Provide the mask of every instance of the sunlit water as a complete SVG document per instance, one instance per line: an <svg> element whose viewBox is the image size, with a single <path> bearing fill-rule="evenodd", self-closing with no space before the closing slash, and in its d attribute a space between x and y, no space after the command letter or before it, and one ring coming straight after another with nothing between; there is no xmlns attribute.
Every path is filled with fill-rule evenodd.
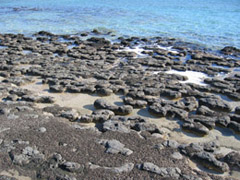
<svg viewBox="0 0 240 180"><path fill-rule="evenodd" d="M167 0L169 1L161 0L118 0L48 0L0 0L0 27L1 33L16 33L31 34L41 30L44 30L60 34L71 34L85 31L89 31L95 28L104 31L112 31L118 36L122 35L135 36L162 36L179 38L185 41L197 43L211 47L221 47L229 45L240 47L240 0Z"/></svg>

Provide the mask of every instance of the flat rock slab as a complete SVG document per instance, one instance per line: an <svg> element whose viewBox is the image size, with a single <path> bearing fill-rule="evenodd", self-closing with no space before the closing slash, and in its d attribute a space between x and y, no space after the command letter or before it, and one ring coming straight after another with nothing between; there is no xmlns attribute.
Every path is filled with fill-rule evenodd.
<svg viewBox="0 0 240 180"><path fill-rule="evenodd" d="M219 110L228 112L232 111L232 109L231 105L224 101L219 98L200 98L199 100L199 104L202 105L206 106L214 110Z"/></svg>
<svg viewBox="0 0 240 180"><path fill-rule="evenodd" d="M116 140L106 140L102 139L98 141L98 143L105 146L106 147L106 151L104 152L111 154L116 154L121 153L119 154L125 155L127 156L132 154L133 152L133 151L127 148L125 148L125 145L120 142Z"/></svg>
<svg viewBox="0 0 240 180"><path fill-rule="evenodd" d="M163 168L161 166L161 168L154 164L149 162L144 162L146 163L140 164L137 166L140 170L150 171L149 172L155 173L163 177L179 178L179 177L181 174L181 170L179 168L175 167L176 168L171 167Z"/></svg>

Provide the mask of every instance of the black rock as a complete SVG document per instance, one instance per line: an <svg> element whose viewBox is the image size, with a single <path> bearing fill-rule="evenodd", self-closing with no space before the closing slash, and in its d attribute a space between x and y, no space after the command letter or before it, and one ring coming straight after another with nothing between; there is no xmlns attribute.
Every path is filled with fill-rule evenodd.
<svg viewBox="0 0 240 180"><path fill-rule="evenodd" d="M161 132L158 127L154 124L146 123L136 123L130 128L137 131L147 131L151 133L151 134L154 133L161 133Z"/></svg>
<svg viewBox="0 0 240 180"><path fill-rule="evenodd" d="M171 103L162 101L162 102L152 104L154 105L149 106L149 112L155 115L160 117L164 117L169 116L173 118L174 117L181 118L179 119L184 119L188 117L188 112L182 109L175 107L173 106L177 106Z"/></svg>
<svg viewBox="0 0 240 180"><path fill-rule="evenodd" d="M115 131L123 133L128 133L130 132L130 128L129 126L124 124L123 122L110 120L103 123L103 125L102 130L105 131Z"/></svg>
<svg viewBox="0 0 240 180"><path fill-rule="evenodd" d="M234 122L240 123L240 115L234 114L229 114L229 116L231 120L232 121L236 121Z"/></svg>
<svg viewBox="0 0 240 180"><path fill-rule="evenodd" d="M60 164L60 168L63 170L71 172L78 172L83 170L84 166L78 163L74 162L64 162L61 166Z"/></svg>
<svg viewBox="0 0 240 180"><path fill-rule="evenodd" d="M240 55L240 49L238 49L235 47L227 46L222 49L221 50L222 53L227 55L231 55L238 56Z"/></svg>
<svg viewBox="0 0 240 180"><path fill-rule="evenodd" d="M161 96L165 96L173 99L181 98L182 96L182 94L178 91L174 91L169 89L166 89L162 90L160 94Z"/></svg>
<svg viewBox="0 0 240 180"><path fill-rule="evenodd" d="M153 173L155 173L163 177L168 178L178 179L179 178L181 174L181 170L177 167L169 167L165 168L161 167L161 168L154 164L149 162L145 162L145 163L137 165L137 168L141 170L143 170Z"/></svg>
<svg viewBox="0 0 240 180"><path fill-rule="evenodd" d="M113 105L109 103L102 99L97 99L94 103L95 108L98 109L106 109L112 111L117 115L130 115L128 114L132 113L133 109L132 106L128 105L120 106Z"/></svg>
<svg viewBox="0 0 240 180"><path fill-rule="evenodd" d="M233 129L236 133L240 133L240 123L234 122L236 121L231 121L228 125L229 128Z"/></svg>
<svg viewBox="0 0 240 180"><path fill-rule="evenodd" d="M231 167L236 168L239 170L240 170L240 153L238 152L233 151L229 153L224 157L224 161Z"/></svg>
<svg viewBox="0 0 240 180"><path fill-rule="evenodd" d="M225 102L219 98L215 97L211 97L213 98L200 98L199 100L199 104L202 105L206 106L214 110L219 110L229 112L233 109L232 108L227 102Z"/></svg>
<svg viewBox="0 0 240 180"><path fill-rule="evenodd" d="M240 115L240 106L239 106L235 108L235 113Z"/></svg>
<svg viewBox="0 0 240 180"><path fill-rule="evenodd" d="M60 93L65 91L66 89L66 88L60 85L53 85L49 86L49 88L51 92L55 92Z"/></svg>
<svg viewBox="0 0 240 180"><path fill-rule="evenodd" d="M187 122L183 124L182 127L184 130L189 131L193 133L199 134L199 135L203 136L209 134L209 129L203 125L199 122Z"/></svg>
<svg viewBox="0 0 240 180"><path fill-rule="evenodd" d="M192 97L186 97L182 99L179 101L177 101L177 107L181 108L187 111L191 111L195 110L198 106L198 102L195 97L191 96Z"/></svg>
<svg viewBox="0 0 240 180"><path fill-rule="evenodd" d="M203 146L202 146L198 143L191 143L188 145L183 144L179 146L180 152L190 157L193 157L194 154L198 153L203 151Z"/></svg>
<svg viewBox="0 0 240 180"><path fill-rule="evenodd" d="M96 92L101 96L110 96L113 92L111 89L107 88L99 88L99 90L98 88Z"/></svg>
<svg viewBox="0 0 240 180"><path fill-rule="evenodd" d="M216 123L221 126L226 127L227 127L231 120L230 117L225 115L226 116L217 116L216 119Z"/></svg>
<svg viewBox="0 0 240 180"><path fill-rule="evenodd" d="M133 152L133 151L127 148L124 147L126 146L117 140L114 139L110 140L102 139L98 141L98 143L105 146L106 147L106 151L104 152L111 154L118 154L118 153L123 155L128 156L132 154Z"/></svg>
<svg viewBox="0 0 240 180"><path fill-rule="evenodd" d="M196 112L197 114L207 116L215 116L216 114L217 113L207 107L202 105L202 106L199 107Z"/></svg>
<svg viewBox="0 0 240 180"><path fill-rule="evenodd" d="M199 122L203 125L207 127L209 129L213 129L215 126L215 118L203 116L201 115L191 115L188 120L188 121L193 122Z"/></svg>
<svg viewBox="0 0 240 180"><path fill-rule="evenodd" d="M147 104L147 101L141 100L134 100L133 98L129 97L125 97L124 99L124 103L128 105L130 105L135 108L142 108L146 106L147 106L148 102Z"/></svg>
<svg viewBox="0 0 240 180"><path fill-rule="evenodd" d="M193 155L193 158L196 160L201 162L205 167L209 169L214 170L221 173L228 172L229 170L229 168L227 164L223 162L219 161L215 158L213 154L207 152L201 151L203 152L199 152Z"/></svg>
<svg viewBox="0 0 240 180"><path fill-rule="evenodd" d="M79 115L79 113L74 109L72 109L68 111L63 111L60 116L68 119L71 121L73 121L77 120L77 119Z"/></svg>

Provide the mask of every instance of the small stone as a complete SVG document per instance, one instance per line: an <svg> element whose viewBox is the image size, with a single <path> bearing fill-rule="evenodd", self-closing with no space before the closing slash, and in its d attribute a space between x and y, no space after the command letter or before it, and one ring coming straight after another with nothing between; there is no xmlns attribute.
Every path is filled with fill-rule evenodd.
<svg viewBox="0 0 240 180"><path fill-rule="evenodd" d="M113 172L117 173L121 173L125 172L126 173L132 171L133 167L134 169L134 164L132 163L128 163L120 167L116 167L111 169Z"/></svg>
<svg viewBox="0 0 240 180"><path fill-rule="evenodd" d="M163 139L165 137L161 134L157 133L153 133L152 136L152 137L157 138Z"/></svg>
<svg viewBox="0 0 240 180"><path fill-rule="evenodd" d="M109 170L115 173L122 173L126 172L124 173L131 172L133 170L134 166L134 164L132 163L128 163L122 166L118 167L109 167L101 166L90 163L89 164L90 169L94 170L95 169L102 169Z"/></svg>
<svg viewBox="0 0 240 180"><path fill-rule="evenodd" d="M46 132L46 128L45 127L41 127L37 130L40 130L38 131L42 133Z"/></svg>
<svg viewBox="0 0 240 180"><path fill-rule="evenodd" d="M120 154L128 156L132 154L133 152L133 151L129 149L124 147L125 145L120 142L116 140L100 140L98 143L105 146L106 147L106 151L104 152L111 154L116 154L120 153Z"/></svg>
<svg viewBox="0 0 240 180"><path fill-rule="evenodd" d="M8 115L10 113L11 109L7 108L3 108L1 109L0 110L0 115Z"/></svg>
<svg viewBox="0 0 240 180"><path fill-rule="evenodd" d="M233 151L229 153L224 157L224 161L228 164L229 164L229 166L233 167L239 170L240 170L240 152L237 152Z"/></svg>
<svg viewBox="0 0 240 180"><path fill-rule="evenodd" d="M122 122L110 120L103 123L103 131L117 131L123 133L129 133L130 131L129 127L127 126Z"/></svg>
<svg viewBox="0 0 240 180"><path fill-rule="evenodd" d="M169 140L165 141L162 143L165 147L178 148L179 144L179 143L173 140Z"/></svg>
<svg viewBox="0 0 240 180"><path fill-rule="evenodd" d="M154 145L154 148L160 150L164 149L165 147L165 146L161 144L158 144Z"/></svg>
<svg viewBox="0 0 240 180"><path fill-rule="evenodd" d="M146 162L140 165L137 165L137 167L138 169L147 171L161 175L162 177L166 177L177 178L181 175L181 170L179 168L175 167L161 168L152 163L148 162Z"/></svg>
<svg viewBox="0 0 240 180"><path fill-rule="evenodd" d="M80 170L84 167L78 163L72 162L66 162L62 164L61 167L63 170L66 170L70 172L75 172Z"/></svg>
<svg viewBox="0 0 240 180"><path fill-rule="evenodd" d="M62 112L60 116L68 119L71 121L75 121L78 117L79 116L78 112L74 109L70 109L72 110Z"/></svg>
<svg viewBox="0 0 240 180"><path fill-rule="evenodd" d="M184 157L178 152L174 152L171 156L173 158L179 160L180 160Z"/></svg>

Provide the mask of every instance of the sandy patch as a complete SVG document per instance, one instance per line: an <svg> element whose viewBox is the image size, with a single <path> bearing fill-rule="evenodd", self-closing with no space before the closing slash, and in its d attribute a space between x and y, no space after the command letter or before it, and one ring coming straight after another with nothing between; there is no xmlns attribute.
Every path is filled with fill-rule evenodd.
<svg viewBox="0 0 240 180"><path fill-rule="evenodd" d="M166 139L170 139L175 140L181 143L204 142L213 141L217 141L220 145L222 147L228 148L236 150L240 150L240 136L236 134L230 130L226 128L217 128L210 131L209 135L202 137L196 136L193 134L182 131L181 126L182 121L173 120L169 120L165 118L158 118L152 115L148 111L146 107L142 109L135 109L131 115L136 115L141 116L147 118L150 122L155 124L165 133L164 136ZM95 109L93 104L95 100L100 98L104 99L108 102L117 105L123 105L122 96L113 94L109 96L101 97L95 94L92 95L79 93L50 93L47 84L42 84L40 78L34 83L22 86L24 88L30 90L39 95L44 95L51 96L55 98L55 103L63 107L68 107L73 108L77 110L82 114L91 114ZM48 106L52 106L52 104L37 104L38 107L42 108ZM94 127L94 124L89 125Z"/></svg>
<svg viewBox="0 0 240 180"><path fill-rule="evenodd" d="M92 95L80 93L51 93L49 92L49 88L47 84L42 84L40 79L39 81L39 79L34 83L22 86L22 88L27 89L33 92L38 95L42 95L54 97L55 101L55 103L53 103L63 107L68 107L73 108L79 111L80 113L85 114L91 114L95 109L93 105L96 99L104 99L108 102L113 103L111 104L117 103L117 102L121 104L122 100L120 95L111 94L113 95L101 97L95 94ZM40 104L40 103L36 105L40 108L42 108L47 106L51 106L51 104Z"/></svg>

